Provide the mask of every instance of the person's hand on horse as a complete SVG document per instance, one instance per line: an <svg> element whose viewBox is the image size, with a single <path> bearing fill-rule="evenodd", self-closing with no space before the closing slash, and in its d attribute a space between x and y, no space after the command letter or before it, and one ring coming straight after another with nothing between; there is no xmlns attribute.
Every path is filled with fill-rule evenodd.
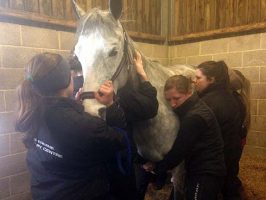
<svg viewBox="0 0 266 200"><path fill-rule="evenodd" d="M78 89L80 90L75 94L75 99L78 103L82 103L82 100L81 95L83 91L83 88Z"/></svg>
<svg viewBox="0 0 266 200"><path fill-rule="evenodd" d="M100 103L108 107L109 106L113 104L114 92L112 81L108 80L106 81L102 84L97 92L95 92L95 99Z"/></svg>
<svg viewBox="0 0 266 200"><path fill-rule="evenodd" d="M137 72L140 77L141 81L148 81L148 79L145 71L143 66L141 54L137 51L136 50L134 61L136 69Z"/></svg>
<svg viewBox="0 0 266 200"><path fill-rule="evenodd" d="M151 162L148 162L143 165L142 166L145 171L148 172L155 174L153 170L155 169L155 164Z"/></svg>

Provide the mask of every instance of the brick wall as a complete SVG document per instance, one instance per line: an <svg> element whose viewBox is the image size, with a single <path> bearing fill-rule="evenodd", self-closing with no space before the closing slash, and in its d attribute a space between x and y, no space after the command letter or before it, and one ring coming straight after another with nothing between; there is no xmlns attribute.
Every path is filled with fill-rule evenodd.
<svg viewBox="0 0 266 200"><path fill-rule="evenodd" d="M225 60L229 67L240 70L251 82L252 86L252 90L251 94L252 102L251 108L252 116L251 129L249 133L245 150L248 153L261 154L266 155L266 33L258 33L260 34L255 34L212 40L205 41L174 46L169 47L169 64L185 64L197 65L204 61L211 60Z"/></svg>

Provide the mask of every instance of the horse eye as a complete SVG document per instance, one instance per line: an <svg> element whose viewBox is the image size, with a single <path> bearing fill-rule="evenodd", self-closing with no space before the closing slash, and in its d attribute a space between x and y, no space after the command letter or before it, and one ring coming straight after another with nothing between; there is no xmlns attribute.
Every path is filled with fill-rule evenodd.
<svg viewBox="0 0 266 200"><path fill-rule="evenodd" d="M113 48L109 53L109 57L111 57L116 56L118 52L116 48Z"/></svg>

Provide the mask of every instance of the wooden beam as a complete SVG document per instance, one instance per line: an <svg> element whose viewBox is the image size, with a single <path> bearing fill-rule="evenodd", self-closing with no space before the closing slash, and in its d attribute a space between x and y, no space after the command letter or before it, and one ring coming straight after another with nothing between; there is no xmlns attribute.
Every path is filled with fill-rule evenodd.
<svg viewBox="0 0 266 200"><path fill-rule="evenodd" d="M64 27L74 29L76 28L76 22L74 21L68 21L60 19L57 19L50 17L38 14L39 13L31 13L20 11L5 8L1 8L0 6L0 20L6 20L11 19L15 21L19 21L24 20L22 21L36 22L42 24Z"/></svg>
<svg viewBox="0 0 266 200"><path fill-rule="evenodd" d="M145 42L145 41L164 44L163 43L167 42L171 45L181 43L186 43L190 42L216 38L237 35L248 33L254 33L260 31L266 31L266 22L261 22L252 24L233 27L229 27L220 29L203 32L187 34L182 35L178 36L173 36L169 37L168 42L166 36L144 33L129 31L128 30L128 34L135 40L141 41ZM37 13L31 13L4 8L0 8L0 21L6 21L7 19L11 19L15 21L15 23L19 23L22 21L27 22L26 25L32 22L39 25L49 25L57 27L60 27L64 29L69 29L73 31L75 30L77 25L76 21L70 20L57 19L47 16L41 15Z"/></svg>
<svg viewBox="0 0 266 200"><path fill-rule="evenodd" d="M164 36L156 35L152 34L144 33L129 31L128 32L129 36L133 38L134 39L141 39L151 41L165 42L166 41L166 37Z"/></svg>
<svg viewBox="0 0 266 200"><path fill-rule="evenodd" d="M169 19L169 7L170 9L169 4L172 2L170 1L161 1L161 35L168 35L169 31L169 24L170 26Z"/></svg>
<svg viewBox="0 0 266 200"><path fill-rule="evenodd" d="M28 22L35 22L41 25L49 25L63 27L67 29L71 29L75 30L77 25L76 21L69 20L57 19L47 16L41 15L37 13L29 13L21 11L14 10L0 7L0 21L2 21L8 19L12 19L19 22L22 20ZM166 37L163 36L137 32L129 31L128 34L134 39L139 39L145 41L150 41L161 42L161 43L165 42L166 38Z"/></svg>
<svg viewBox="0 0 266 200"><path fill-rule="evenodd" d="M264 31L266 31L266 22L262 22L253 24L239 26L233 27L229 27L215 30L211 30L209 31L196 33L186 34L178 36L171 36L168 41L169 45L170 44L187 43L190 42L203 40L223 37L230 36L243 35L241 34L254 33Z"/></svg>

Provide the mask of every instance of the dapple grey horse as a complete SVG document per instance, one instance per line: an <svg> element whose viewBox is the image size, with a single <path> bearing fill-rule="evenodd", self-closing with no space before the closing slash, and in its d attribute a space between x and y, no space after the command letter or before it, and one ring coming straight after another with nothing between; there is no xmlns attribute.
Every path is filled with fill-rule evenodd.
<svg viewBox="0 0 266 200"><path fill-rule="evenodd" d="M106 80L112 80L116 91L125 85L127 81L131 81L134 87L138 87L138 80L135 68L132 63L135 50L136 49L134 43L129 37L119 21L122 10L122 0L109 0L109 11L103 11L95 8L86 13L73 1L76 13L80 18L79 25L77 31L77 41L74 52L78 58L82 66L84 78L84 82L83 91L87 92L92 91L97 91L100 85ZM163 91L164 84L168 77L175 74L181 74L187 76L194 76L194 70L191 66L180 65L165 68L158 63L151 61L142 55L145 70L150 81L156 88L158 92L157 96L159 103L159 108L157 116L151 120L135 123L133 133L134 137L139 153L145 158L152 161L160 161L171 148L179 130L179 121L168 105L164 98ZM103 106L94 99L87 99L83 101L86 111L94 115L98 115L99 111Z"/></svg>

